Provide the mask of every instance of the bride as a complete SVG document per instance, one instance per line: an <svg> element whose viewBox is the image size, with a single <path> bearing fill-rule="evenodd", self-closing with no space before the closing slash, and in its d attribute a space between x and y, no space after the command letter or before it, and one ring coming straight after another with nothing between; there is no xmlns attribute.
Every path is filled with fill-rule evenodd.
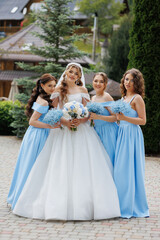
<svg viewBox="0 0 160 240"><path fill-rule="evenodd" d="M120 216L119 202L116 188L114 183L112 174L113 168L110 160L99 138L96 134L95 130L91 127L86 119L72 121L62 118L63 129L59 129L51 130L45 145L37 159L32 169L20 196L13 210L13 213L25 217L40 219L73 220L80 220L103 219L112 218ZM54 106L62 108L65 103L75 100L84 104L89 100L89 95L85 87L85 83L82 66L76 63L68 64L57 85L55 92L52 96ZM70 128L76 126L78 131L71 131Z"/></svg>

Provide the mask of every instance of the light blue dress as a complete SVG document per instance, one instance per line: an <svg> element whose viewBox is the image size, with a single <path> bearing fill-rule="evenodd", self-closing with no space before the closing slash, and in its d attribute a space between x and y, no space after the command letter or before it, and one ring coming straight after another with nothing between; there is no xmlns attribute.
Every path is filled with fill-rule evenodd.
<svg viewBox="0 0 160 240"><path fill-rule="evenodd" d="M142 131L139 125L132 124L126 121L120 121L117 140L115 156L114 174L114 178L118 193L119 197L121 214L121 217L125 218L138 217L149 217L149 212L146 195L145 188L144 177L145 179L145 160L144 143ZM125 113L126 116L131 117L139 117L135 110L131 109L129 113ZM130 102L131 103L135 96L134 95Z"/></svg>
<svg viewBox="0 0 160 240"><path fill-rule="evenodd" d="M17 201L25 183L33 165L34 164L37 157L41 151L44 145L49 134L49 129L42 128L38 128L31 126L29 126L24 136L21 146L15 169L11 185L7 199L7 203L11 204L11 208L13 209ZM43 106L35 102L33 103L32 109L42 114L39 119L39 121L42 121L47 112L48 112L49 106Z"/></svg>
<svg viewBox="0 0 160 240"><path fill-rule="evenodd" d="M103 144L109 156L113 166L114 166L115 151L117 138L118 129L118 125L114 122L109 122L101 120L94 120L95 125L95 129ZM104 111L102 115L106 116L110 116L110 115L109 111L105 108L106 107L110 105L110 102L102 102L104 103L101 103L103 107L104 106Z"/></svg>

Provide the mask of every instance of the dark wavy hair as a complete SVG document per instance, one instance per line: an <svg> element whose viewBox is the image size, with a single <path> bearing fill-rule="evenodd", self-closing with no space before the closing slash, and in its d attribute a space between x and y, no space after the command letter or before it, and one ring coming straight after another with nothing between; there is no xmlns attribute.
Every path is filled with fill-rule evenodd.
<svg viewBox="0 0 160 240"><path fill-rule="evenodd" d="M26 113L26 116L30 118L33 112L32 108L33 104L36 100L38 96L39 96L48 102L49 106L49 109L53 107L52 104L52 100L50 99L50 95L46 93L42 87L41 88L41 84L42 84L46 85L45 84L50 81L55 81L57 84L57 79L53 76L50 74L43 74L38 80L36 84L36 87L32 90L32 94L29 100L28 101L26 108L25 115Z"/></svg>
<svg viewBox="0 0 160 240"><path fill-rule="evenodd" d="M127 92L124 85L125 76L128 74L131 74L133 77L134 89L135 93L139 94L143 99L145 96L145 87L143 75L138 69L133 68L125 72L125 75L124 73L122 80L121 78L121 82L120 87L122 96L126 96L126 92Z"/></svg>
<svg viewBox="0 0 160 240"><path fill-rule="evenodd" d="M68 85L66 81L66 72L65 74L64 72L62 83L61 81L60 89L60 93L62 101L66 101L65 102L67 101ZM74 83L79 86L83 86L83 84L81 80L82 72L81 74L81 70L77 65L71 64L73 65L69 65L67 69L66 68L65 72L68 70L69 70L74 67L75 68L78 70L79 74L79 79Z"/></svg>
<svg viewBox="0 0 160 240"><path fill-rule="evenodd" d="M99 75L103 77L104 84L106 89L108 81L108 79L107 74L103 72L98 72L96 73L95 73L93 77L93 82L95 78L98 74Z"/></svg>

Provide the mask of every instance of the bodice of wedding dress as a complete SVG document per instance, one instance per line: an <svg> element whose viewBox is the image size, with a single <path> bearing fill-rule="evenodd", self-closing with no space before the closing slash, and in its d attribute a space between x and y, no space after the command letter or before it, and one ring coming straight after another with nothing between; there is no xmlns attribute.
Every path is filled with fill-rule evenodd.
<svg viewBox="0 0 160 240"><path fill-rule="evenodd" d="M76 93L74 94L67 94L67 99L68 101L66 102L76 101L82 103L82 101L84 98L85 102L90 101L90 97L89 94L85 93ZM62 109L65 103L64 101L63 103L59 92L56 92L51 95L51 100L52 98L53 102L58 98L58 101L59 103L57 107L61 109Z"/></svg>

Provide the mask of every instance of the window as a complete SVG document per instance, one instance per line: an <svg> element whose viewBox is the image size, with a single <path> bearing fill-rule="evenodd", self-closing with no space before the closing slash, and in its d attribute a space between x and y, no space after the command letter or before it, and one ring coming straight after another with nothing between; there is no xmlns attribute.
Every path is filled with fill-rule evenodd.
<svg viewBox="0 0 160 240"><path fill-rule="evenodd" d="M11 11L11 13L15 13L18 9L18 7L14 7Z"/></svg>

